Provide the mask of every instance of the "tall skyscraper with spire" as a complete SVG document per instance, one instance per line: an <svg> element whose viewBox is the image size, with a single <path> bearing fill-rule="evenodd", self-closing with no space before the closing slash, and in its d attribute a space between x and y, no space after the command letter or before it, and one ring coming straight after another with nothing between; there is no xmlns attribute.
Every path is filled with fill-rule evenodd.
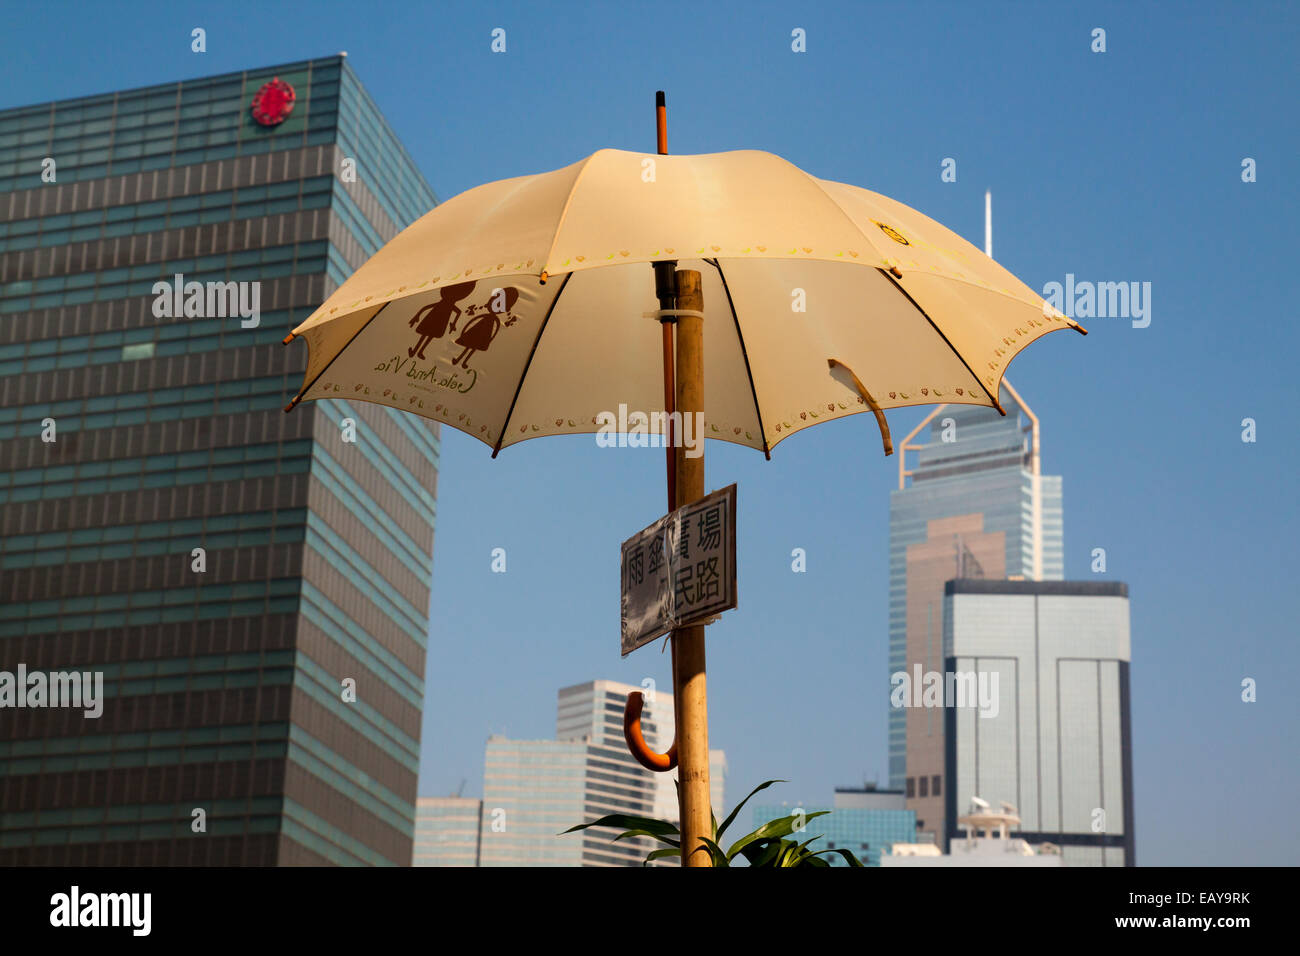
<svg viewBox="0 0 1300 956"><path fill-rule="evenodd" d="M948 580L978 578L1058 581L1064 578L1062 477L1040 474L1039 420L1012 386L1004 381L1000 399L1006 418L989 408L952 405L937 406L899 445L899 487L891 493L890 528L889 677L903 671L914 681L918 673L943 672L944 588ZM944 714L940 708L892 706L889 711L889 788L905 790L909 809L916 809L918 831L942 843L945 831ZM924 431L925 442L913 442Z"/></svg>

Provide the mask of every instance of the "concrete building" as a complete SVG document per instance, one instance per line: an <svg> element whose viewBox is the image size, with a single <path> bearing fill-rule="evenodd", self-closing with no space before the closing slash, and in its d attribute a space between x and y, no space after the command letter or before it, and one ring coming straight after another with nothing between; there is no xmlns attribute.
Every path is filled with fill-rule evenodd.
<svg viewBox="0 0 1300 956"><path fill-rule="evenodd" d="M1065 865L1134 865L1133 773L1129 682L1130 640L1127 585L1117 582L1055 582L955 580L946 584L944 652L946 671L996 676L998 704L996 715L983 716L977 707L944 708L947 819L956 820L957 807L976 796L1012 807L1019 819L1016 836L1033 844L1050 843L1060 848ZM949 848L960 838L960 831L952 826L947 834Z"/></svg>
<svg viewBox="0 0 1300 956"><path fill-rule="evenodd" d="M0 865L131 865L410 864L412 850L439 448L438 425L375 405L332 399L281 412L302 381L307 349L280 341L373 252L437 200L342 54L338 56L0 111L0 669L101 672L107 700L99 720L52 708L6 713L0 736Z"/></svg>
<svg viewBox="0 0 1300 956"><path fill-rule="evenodd" d="M1064 577L1062 478L1041 474L1038 419L1006 381L999 400L1009 412L1005 418L990 408L941 404L899 444L899 488L890 494L890 543L889 668L892 689L895 674L941 671L944 585L949 579L974 577L1058 580ZM927 838L941 843L946 832L943 709L893 706L889 710L889 787L904 791ZM928 442L912 442L928 426Z"/></svg>
<svg viewBox="0 0 1300 956"><path fill-rule="evenodd" d="M412 866L447 866L474 867L479 865L483 800L473 798L450 797L419 797L416 802L416 818Z"/></svg>

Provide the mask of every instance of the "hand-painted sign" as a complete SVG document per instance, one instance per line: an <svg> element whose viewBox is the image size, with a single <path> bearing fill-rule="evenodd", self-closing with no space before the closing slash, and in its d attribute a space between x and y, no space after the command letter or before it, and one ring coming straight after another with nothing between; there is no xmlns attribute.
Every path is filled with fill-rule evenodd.
<svg viewBox="0 0 1300 956"><path fill-rule="evenodd" d="M621 651L623 655L678 627L701 623L723 611L737 607L735 526L736 522L736 487L735 483L670 513L622 544Z"/></svg>

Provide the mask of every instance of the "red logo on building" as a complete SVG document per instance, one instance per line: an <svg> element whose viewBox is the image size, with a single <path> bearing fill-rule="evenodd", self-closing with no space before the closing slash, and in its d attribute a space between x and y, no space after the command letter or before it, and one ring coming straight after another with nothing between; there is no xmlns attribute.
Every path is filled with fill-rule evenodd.
<svg viewBox="0 0 1300 956"><path fill-rule="evenodd" d="M296 97L294 89L290 84L275 77L260 88L252 100L251 108L254 119L262 126L274 126L284 121L292 112Z"/></svg>

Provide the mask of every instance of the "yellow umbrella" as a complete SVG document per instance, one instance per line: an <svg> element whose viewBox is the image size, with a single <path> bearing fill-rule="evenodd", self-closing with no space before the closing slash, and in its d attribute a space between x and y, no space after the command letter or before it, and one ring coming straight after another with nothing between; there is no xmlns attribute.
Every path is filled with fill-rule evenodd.
<svg viewBox="0 0 1300 956"><path fill-rule="evenodd" d="M291 333L310 347L305 383L293 401L344 396L412 411L472 435L497 451L531 437L598 432L625 406L629 415L663 408L660 324L645 315L656 303L652 262L672 261L703 276L706 436L767 451L804 427L864 411L940 402L998 406L999 384L1010 361L1030 342L1056 328L1082 329L977 248L937 222L887 197L854 186L818 179L773 154L753 150L673 156L605 149L561 170L480 185L441 204L390 241Z"/></svg>
<svg viewBox="0 0 1300 956"><path fill-rule="evenodd" d="M883 409L940 402L994 406L1007 364L1031 341L1059 327L1082 329L966 240L902 203L860 188L815 178L773 154L750 150L690 156L667 156L663 94L659 94L659 155L605 149L561 170L482 185L443 203L390 241L285 339L304 338L310 349L304 385L285 411L304 399L344 397L412 411L477 437L496 453L510 444L547 435L633 430L663 435L686 452L668 451L669 509L703 496L702 435L769 451L802 427L872 410L888 455L893 450ZM670 770L681 756L683 863L708 864L696 851L709 826L703 625L674 630L673 667L678 737L667 756L649 753L638 731L639 695L630 696L624 729L634 756L650 769ZM670 419L675 393L683 410L679 442ZM672 322L677 320L676 363L683 375L674 394Z"/></svg>

